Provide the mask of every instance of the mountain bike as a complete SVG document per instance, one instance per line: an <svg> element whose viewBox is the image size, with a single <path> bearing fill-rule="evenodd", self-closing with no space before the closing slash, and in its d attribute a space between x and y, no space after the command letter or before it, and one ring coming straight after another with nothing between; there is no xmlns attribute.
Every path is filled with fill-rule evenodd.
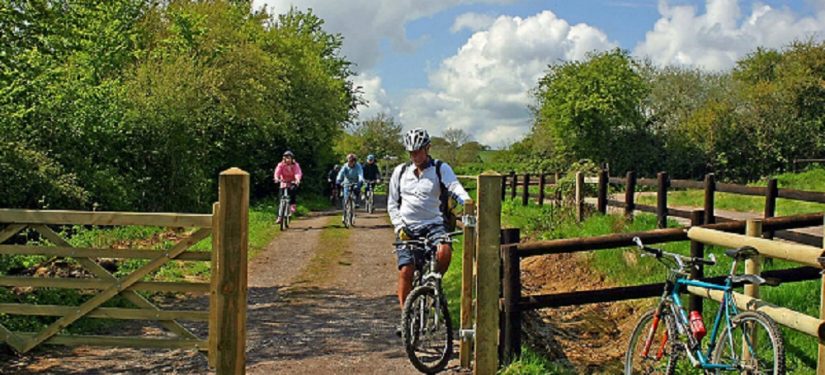
<svg viewBox="0 0 825 375"><path fill-rule="evenodd" d="M453 335L446 297L442 289L442 274L436 271L436 252L438 243L451 242L453 237L462 233L458 231L446 234L433 242L426 239L417 239L395 242L396 246L403 246L411 251L414 261L413 287L405 302L402 314L402 338L407 355L414 367L423 373L435 373L444 369L452 355L452 341Z"/></svg>
<svg viewBox="0 0 825 375"><path fill-rule="evenodd" d="M356 184L354 183L348 183L343 185L343 188L349 192L343 206L343 213L342 222L345 228L349 228L354 225L355 199L355 195L357 192L353 191Z"/></svg>
<svg viewBox="0 0 825 375"><path fill-rule="evenodd" d="M643 256L652 256L669 269L663 293L657 307L642 316L632 332L625 359L625 374L675 374L679 360L686 355L692 366L703 370L705 374L716 374L732 371L748 374L785 374L785 354L782 334L775 322L766 314L756 311L738 311L734 300L733 285L744 282L756 285L778 285L778 280L764 278L753 274L735 275L736 267L739 262L758 255L758 251L750 246L724 252L734 260L724 285L720 285L689 279L689 269L702 264L713 265L717 262L713 256L707 259L679 255L643 245L639 238L635 236L634 241L640 249L646 252ZM702 341L705 331L703 324L697 324L698 312L692 312L690 320L687 316L680 300L680 292L688 286L696 286L724 292L724 297L716 312L708 343L703 352Z"/></svg>
<svg viewBox="0 0 825 375"><path fill-rule="evenodd" d="M366 183L365 200L366 210L369 214L374 212L374 192L375 188L379 181L370 181Z"/></svg>
<svg viewBox="0 0 825 375"><path fill-rule="evenodd" d="M284 230L289 227L289 223L291 219L290 205L290 201L289 188L295 185L291 183L285 188L281 188L280 200L278 212L278 217L280 220L280 230Z"/></svg>

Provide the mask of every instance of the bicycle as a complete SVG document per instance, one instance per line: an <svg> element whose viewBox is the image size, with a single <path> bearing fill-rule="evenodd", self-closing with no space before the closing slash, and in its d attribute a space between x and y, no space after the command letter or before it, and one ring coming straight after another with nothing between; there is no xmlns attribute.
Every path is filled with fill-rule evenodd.
<svg viewBox="0 0 825 375"><path fill-rule="evenodd" d="M366 211L370 214L374 212L374 193L375 187L378 183L378 181L369 181L366 186L365 197L365 207Z"/></svg>
<svg viewBox="0 0 825 375"><path fill-rule="evenodd" d="M331 205L336 208L339 206L340 201L340 197L341 191L340 193L339 185L333 181L331 181L330 184L330 194L329 198L330 202Z"/></svg>
<svg viewBox="0 0 825 375"><path fill-rule="evenodd" d="M669 269L662 296L657 307L641 316L631 335L625 359L625 374L651 374L655 373L674 374L681 355L686 354L693 367L701 369L707 374L716 374L728 371L737 371L747 374L785 374L785 355L782 334L775 322L766 314L756 311L739 312L734 301L733 283L748 282L755 285L778 285L778 281L751 274L735 275L736 267L739 262L759 254L752 246L728 250L724 253L734 259L730 272L723 285L688 279L688 269L702 264L715 265L717 260L711 255L710 259L683 256L643 245L638 237L633 238L638 247L648 253L642 256L652 256ZM705 353L702 348L702 341L705 331L703 324L696 324L696 318L701 318L697 311L689 320L679 298L682 289L688 285L723 291L724 297L716 312ZM691 319L696 325L691 328Z"/></svg>
<svg viewBox="0 0 825 375"><path fill-rule="evenodd" d="M284 230L289 227L289 223L291 219L290 205L290 201L289 188L295 185L291 183L285 188L281 188L280 200L278 212L278 217L280 220L280 230Z"/></svg>
<svg viewBox="0 0 825 375"><path fill-rule="evenodd" d="M414 261L413 287L405 302L402 314L402 338L407 355L414 367L423 373L435 373L444 369L452 355L453 335L446 297L442 289L442 274L436 271L436 261L435 256L437 245L446 241L451 242L453 237L462 233L458 231L446 234L437 240L432 242L426 239L415 239L404 241L396 241L394 245L403 246L411 251Z"/></svg>
<svg viewBox="0 0 825 375"><path fill-rule="evenodd" d="M358 192L354 192L353 189L356 185L355 183L348 183L343 186L349 193L345 202L343 206L343 214L342 221L345 228L349 228L354 225L355 199L355 195Z"/></svg>

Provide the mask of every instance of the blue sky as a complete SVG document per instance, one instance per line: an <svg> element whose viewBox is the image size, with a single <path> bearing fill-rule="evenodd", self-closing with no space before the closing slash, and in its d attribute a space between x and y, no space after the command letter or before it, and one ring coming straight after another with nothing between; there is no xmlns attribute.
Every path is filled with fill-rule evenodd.
<svg viewBox="0 0 825 375"><path fill-rule="evenodd" d="M498 147L516 141L530 130L531 118L527 107L532 101L529 92L549 64L584 58L587 52L621 47L636 57L649 59L660 66L675 65L714 71L726 71L739 59L757 47L780 48L794 39L825 38L825 0L542 0L255 0L254 7L266 6L274 13L285 12L291 5L301 10L310 8L326 21L326 30L344 35L344 55L357 64L355 83L363 87L370 106L360 109L361 118L368 118L381 111L392 115L407 128L424 127L437 136L447 127L463 129L478 141Z"/></svg>

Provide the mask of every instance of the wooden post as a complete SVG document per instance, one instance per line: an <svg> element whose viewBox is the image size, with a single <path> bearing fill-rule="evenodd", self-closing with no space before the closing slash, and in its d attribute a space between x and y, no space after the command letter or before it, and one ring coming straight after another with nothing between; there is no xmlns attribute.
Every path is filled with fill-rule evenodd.
<svg viewBox="0 0 825 375"><path fill-rule="evenodd" d="M818 350L817 375L825 375L825 346L821 342L818 346ZM819 319L825 319L825 275L823 275L821 279L821 289L820 308L820 312ZM823 231L823 250L825 250L825 231Z"/></svg>
<svg viewBox="0 0 825 375"><path fill-rule="evenodd" d="M544 205L545 193L546 173L541 173L540 175L539 184L538 202L539 206L543 206Z"/></svg>
<svg viewBox="0 0 825 375"><path fill-rule="evenodd" d="M626 185L625 204L626 202L625 211L625 216L630 219L632 219L634 208L635 208L634 199L636 180L636 176L635 171L628 171L626 177Z"/></svg>
<svg viewBox="0 0 825 375"><path fill-rule="evenodd" d="M503 300L504 298L503 311L504 317L503 322L501 343L503 351L503 358L505 363L509 363L520 356L522 316L518 307L518 303L521 296L520 265L520 259L517 252L520 234L518 228L513 229L509 229L510 233L504 247L502 247L503 279Z"/></svg>
<svg viewBox="0 0 825 375"><path fill-rule="evenodd" d="M746 219L746 226L745 235L752 237L761 237L762 233L762 221L757 219ZM760 260L761 256L756 256L745 261L745 274L751 274L760 275ZM744 287L744 295L754 298L759 298L759 285L747 284ZM743 344L742 357L744 361L750 360L750 352L747 346L748 344L743 337ZM753 345L757 347L755 332L751 332L750 336L754 339Z"/></svg>
<svg viewBox="0 0 825 375"><path fill-rule="evenodd" d="M491 375L497 372L499 363L497 346L499 319L499 302L500 280L499 276L500 258L501 203L499 199L500 175L483 173L478 178L478 207L477 240L477 268L476 291L477 301L476 306L475 351L474 374L481 375Z"/></svg>
<svg viewBox="0 0 825 375"><path fill-rule="evenodd" d="M504 201L506 200L507 179L507 176L502 176L501 183L501 200Z"/></svg>
<svg viewBox="0 0 825 375"><path fill-rule="evenodd" d="M510 181L511 187L510 185L511 191L511 199L515 199L517 192L516 193L517 187L517 176L515 172L516 171L511 171L510 174Z"/></svg>
<svg viewBox="0 0 825 375"><path fill-rule="evenodd" d="M212 228L212 249L211 266L210 289L210 300L209 307L210 317L208 325L208 365L212 368L217 368L217 355L218 309L217 299L218 291L218 278L220 274L218 268L217 253L220 246L218 241L219 237L220 213L220 204L216 201L213 205Z"/></svg>
<svg viewBox="0 0 825 375"><path fill-rule="evenodd" d="M598 192L597 209L599 213L606 214L607 212L607 199L608 181L609 177L606 169L602 169L598 176Z"/></svg>
<svg viewBox="0 0 825 375"><path fill-rule="evenodd" d="M690 245L690 257L704 258L704 245L702 242L691 240ZM695 311L703 312L703 301L701 297L693 295L691 295L689 299L689 311ZM691 227L703 225L704 213L702 210L695 210L691 212ZM691 279L699 279L704 277L704 266L700 264L695 267L691 267L690 276Z"/></svg>
<svg viewBox="0 0 825 375"><path fill-rule="evenodd" d="M584 186L584 176L582 172L576 172L575 177L575 201L574 201L576 213L576 218L577 222L581 222L584 218L583 217L583 206L584 196L583 192Z"/></svg>
<svg viewBox="0 0 825 375"><path fill-rule="evenodd" d="M247 272L249 181L249 174L237 168L232 168L221 173L219 177L219 202L220 206L218 224L219 230L216 234L218 247L214 254L217 258L217 294L216 298L217 320L215 343L216 347L216 373L220 375L225 374L245 374L245 364L246 314L247 302Z"/></svg>
<svg viewBox="0 0 825 375"><path fill-rule="evenodd" d="M529 194L530 174L525 172L524 176L523 185L522 200L522 204L523 206L527 206L529 201Z"/></svg>
<svg viewBox="0 0 825 375"><path fill-rule="evenodd" d="M562 193L560 188L559 190L560 173L556 172L554 174L554 179L553 183L555 188L555 199L557 206L562 200Z"/></svg>
<svg viewBox="0 0 825 375"><path fill-rule="evenodd" d="M667 172L660 172L657 176L658 183L657 198L657 228L667 228L667 217L668 213L667 204L667 194L669 181Z"/></svg>
<svg viewBox="0 0 825 375"><path fill-rule="evenodd" d="M711 174L706 174L704 183L705 187L704 208L705 215L704 222L706 224L714 224L715 222L714 202L715 182L715 178L714 174L710 173Z"/></svg>
<svg viewBox="0 0 825 375"><path fill-rule="evenodd" d="M766 198L764 216L766 218L774 217L776 208L776 201L778 194L778 190L777 179L773 178L768 180L768 183L766 189ZM773 239L774 235L774 231L768 231L763 233L763 238Z"/></svg>
<svg viewBox="0 0 825 375"><path fill-rule="evenodd" d="M475 247L475 227L465 223L464 229L462 261L462 277L460 319L460 329L464 330L471 329L473 325L473 310L472 312L473 300L474 259ZM472 341L461 339L459 353L460 365L463 368L469 368L471 359L472 347ZM465 215L471 216L475 216L475 205L473 201L465 202L464 209Z"/></svg>

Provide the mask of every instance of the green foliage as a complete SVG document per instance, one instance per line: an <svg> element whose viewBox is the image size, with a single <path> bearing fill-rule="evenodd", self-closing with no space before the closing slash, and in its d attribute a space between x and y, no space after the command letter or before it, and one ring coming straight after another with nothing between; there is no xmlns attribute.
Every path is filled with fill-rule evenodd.
<svg viewBox="0 0 825 375"><path fill-rule="evenodd" d="M402 159L406 157L406 153L401 142L402 125L390 115L383 113L379 113L373 117L355 125L351 132L345 132L334 147L339 160L343 160L348 153L355 153L363 163L367 155L374 154L378 160L394 159Z"/></svg>
<svg viewBox="0 0 825 375"><path fill-rule="evenodd" d="M522 354L519 358L498 371L498 375L569 375L576 374L575 370L567 365L549 361L531 349L526 347L522 347Z"/></svg>

